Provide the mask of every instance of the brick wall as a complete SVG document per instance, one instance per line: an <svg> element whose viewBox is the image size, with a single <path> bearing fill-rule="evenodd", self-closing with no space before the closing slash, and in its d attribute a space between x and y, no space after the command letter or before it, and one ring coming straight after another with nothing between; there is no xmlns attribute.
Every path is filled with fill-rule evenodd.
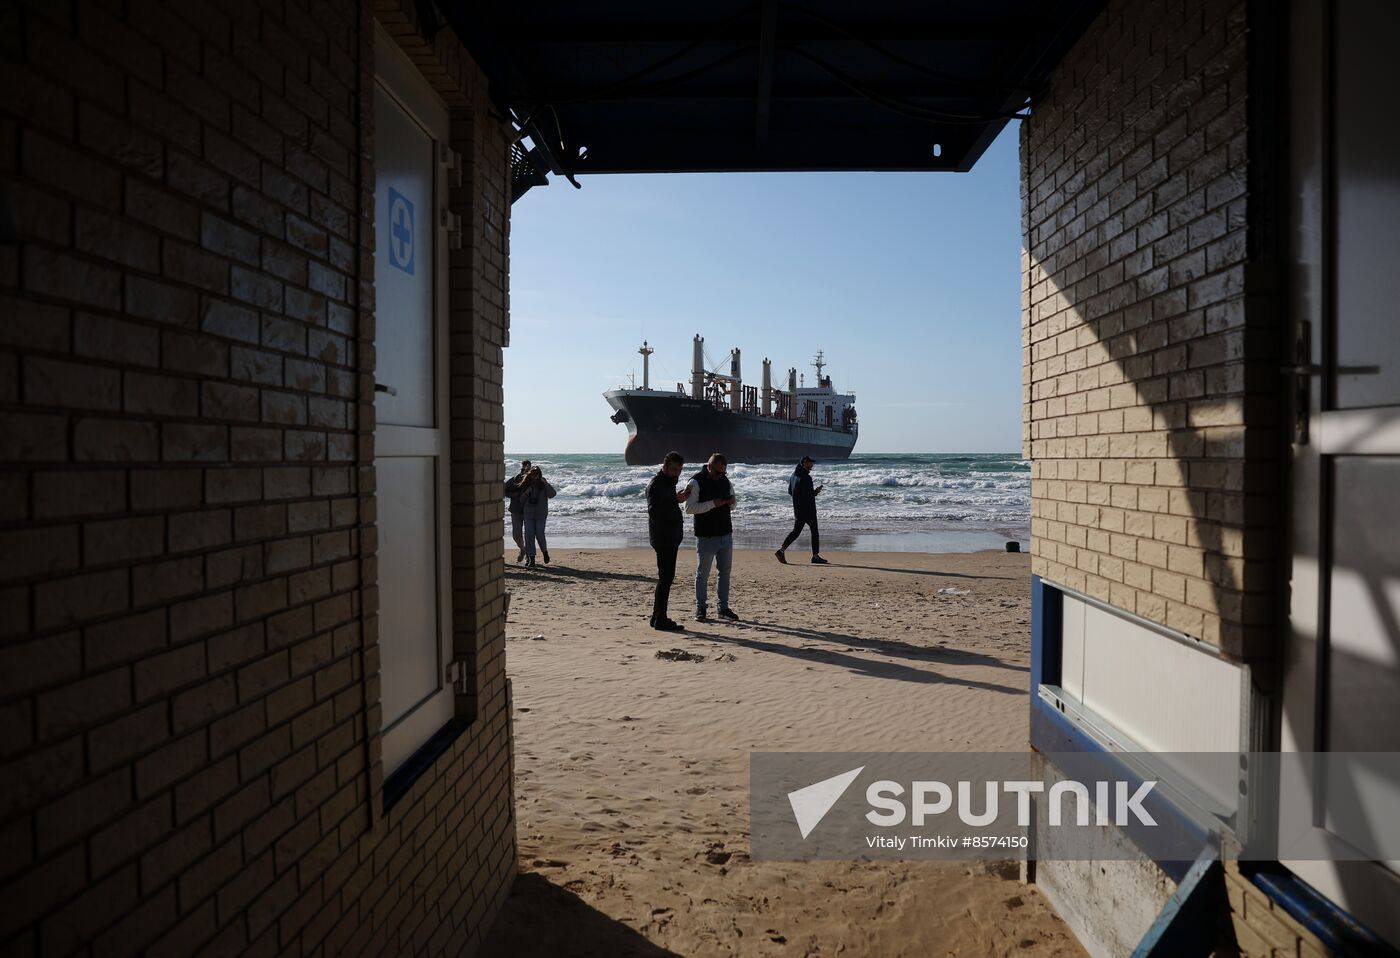
<svg viewBox="0 0 1400 958"><path fill-rule="evenodd" d="M515 856L501 586L501 349L506 337L506 139L486 109L482 78L446 29L425 44L407 2L90 0L0 6L0 173L22 241L0 248L0 840L0 950L7 954L415 954L471 951L513 875ZM470 691L458 701L467 729L387 814L383 810L378 728L373 451L373 17L379 16L449 102L454 146L468 158L465 179L450 201L466 222L463 249L452 256L453 599L458 650L472 661Z"/></svg>
<svg viewBox="0 0 1400 958"><path fill-rule="evenodd" d="M1286 439L1281 428L1279 311L1269 306L1245 227L1250 185L1246 5L1242 0L1183 0L1145 5L1113 0L1055 71L1047 95L1022 126L1024 454L1032 459L1033 572L1246 657L1275 651L1275 566Z"/></svg>
<svg viewBox="0 0 1400 958"><path fill-rule="evenodd" d="M1241 873L1237 862L1228 862L1224 871L1225 886L1228 898L1229 922L1224 936L1243 958L1323 958L1334 953L1309 930L1273 902L1246 876ZM1220 953L1230 953L1226 941L1222 941Z"/></svg>

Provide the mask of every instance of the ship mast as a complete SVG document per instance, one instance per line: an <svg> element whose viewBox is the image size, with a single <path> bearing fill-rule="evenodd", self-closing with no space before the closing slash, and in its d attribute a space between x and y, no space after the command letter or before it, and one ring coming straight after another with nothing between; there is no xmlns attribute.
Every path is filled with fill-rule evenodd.
<svg viewBox="0 0 1400 958"><path fill-rule="evenodd" d="M823 382L822 371L825 366L823 350L819 350L811 363L816 368L817 376L817 384L820 388Z"/></svg>
<svg viewBox="0 0 1400 958"><path fill-rule="evenodd" d="M638 351L643 358L643 390L649 390L649 357L655 350L644 340L643 344Z"/></svg>

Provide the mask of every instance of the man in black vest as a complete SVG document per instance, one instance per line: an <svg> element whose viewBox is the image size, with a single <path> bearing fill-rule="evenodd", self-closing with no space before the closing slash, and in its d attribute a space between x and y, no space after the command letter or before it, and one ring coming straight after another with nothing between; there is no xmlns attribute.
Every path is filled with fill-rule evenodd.
<svg viewBox="0 0 1400 958"><path fill-rule="evenodd" d="M678 548L683 538L683 518L678 503L685 502L691 494L689 486L680 493L676 492L677 481L683 466L683 458L680 453L674 451L667 454L659 471L650 481L646 489L649 537L650 543L656 553L658 576L650 622L652 628L662 631L680 631L682 627L668 617L669 593L674 580Z"/></svg>
<svg viewBox="0 0 1400 958"><path fill-rule="evenodd" d="M819 535L816 510L816 495L821 492L822 486L814 486L810 471L814 463L810 456L804 456L795 469L788 483L788 492L792 499L795 519L793 528L775 554L780 562L786 564L785 550L798 538L804 525L810 529L812 553L811 562L815 564L829 564L819 553Z"/></svg>
<svg viewBox="0 0 1400 958"><path fill-rule="evenodd" d="M688 495L686 511L694 516L694 529L697 545L697 565L695 579L697 621L707 621L708 578L712 562L718 567L718 587L719 617L731 620L739 619L729 605L729 591L733 546L731 511L736 502L731 484L726 476L727 462L723 455L714 453L703 468L692 477L687 488Z"/></svg>

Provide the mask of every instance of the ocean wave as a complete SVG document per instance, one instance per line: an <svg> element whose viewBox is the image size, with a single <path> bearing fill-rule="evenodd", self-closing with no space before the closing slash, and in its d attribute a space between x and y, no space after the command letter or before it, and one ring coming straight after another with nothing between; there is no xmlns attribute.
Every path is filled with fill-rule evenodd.
<svg viewBox="0 0 1400 958"><path fill-rule="evenodd" d="M1012 489L1029 488L1028 482L1020 477L1001 477L968 475L957 477L925 476L889 476L883 478L873 485L882 488L934 488L957 489Z"/></svg>
<svg viewBox="0 0 1400 958"><path fill-rule="evenodd" d="M642 482L614 482L616 483L557 484L556 488L560 495L582 498L594 497L617 498L640 496L645 492L646 484Z"/></svg>
<svg viewBox="0 0 1400 958"><path fill-rule="evenodd" d="M817 500L824 529L866 531L990 527L1029 529L1030 479L1027 462L1012 455L896 456L872 455L839 462L819 463L812 477L826 488ZM656 471L656 466L626 466L619 455L549 455L527 457L539 464L561 494L551 503L552 528L599 532L614 527L646 527L644 489ZM728 471L740 501L735 524L770 530L791 523L791 501L785 492L792 464L735 464ZM700 468L688 463L682 481ZM507 463L508 474L513 474L520 456Z"/></svg>

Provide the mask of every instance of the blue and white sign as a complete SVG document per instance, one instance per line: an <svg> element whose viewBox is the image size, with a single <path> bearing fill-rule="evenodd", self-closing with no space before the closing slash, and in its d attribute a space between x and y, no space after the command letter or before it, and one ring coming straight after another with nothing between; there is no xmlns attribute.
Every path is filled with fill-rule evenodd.
<svg viewBox="0 0 1400 958"><path fill-rule="evenodd" d="M409 199L391 187L388 187L388 247L390 264L411 275L414 273L414 207Z"/></svg>

